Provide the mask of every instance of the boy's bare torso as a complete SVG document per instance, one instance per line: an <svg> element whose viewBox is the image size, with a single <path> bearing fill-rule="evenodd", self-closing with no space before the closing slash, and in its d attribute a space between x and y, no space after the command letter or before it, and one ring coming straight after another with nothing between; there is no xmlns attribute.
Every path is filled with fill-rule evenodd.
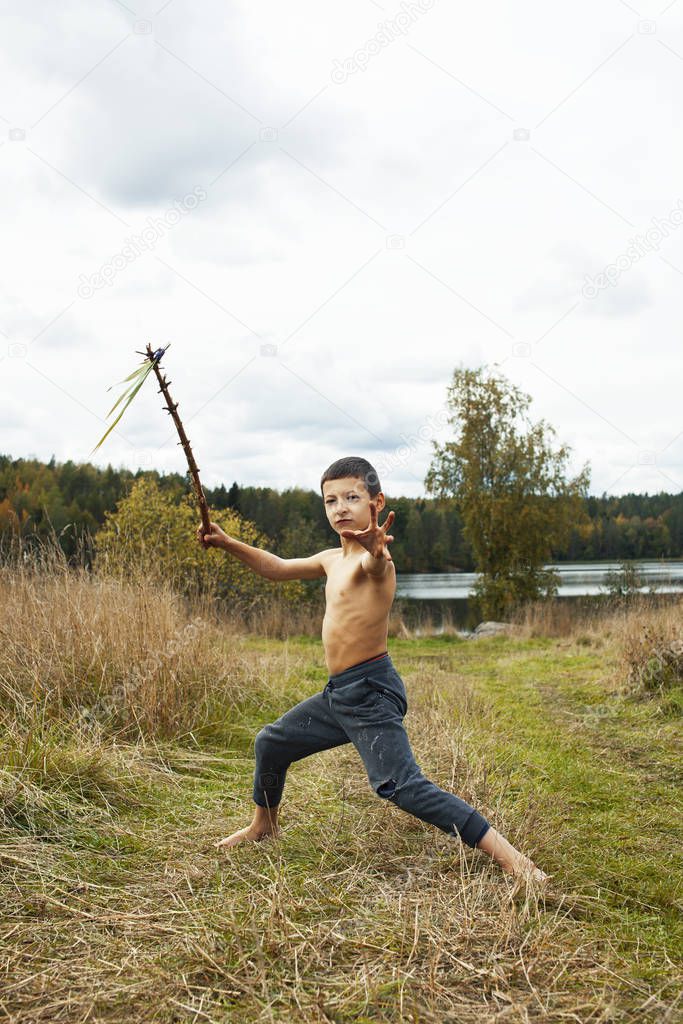
<svg viewBox="0 0 683 1024"><path fill-rule="evenodd" d="M336 674L357 663L387 651L389 615L396 589L396 573L393 561L389 561L383 577L375 578L364 572L360 564L365 551L360 550L345 554L339 549L330 549L319 554L327 577L325 588L326 607L322 628L322 640L329 674Z"/></svg>

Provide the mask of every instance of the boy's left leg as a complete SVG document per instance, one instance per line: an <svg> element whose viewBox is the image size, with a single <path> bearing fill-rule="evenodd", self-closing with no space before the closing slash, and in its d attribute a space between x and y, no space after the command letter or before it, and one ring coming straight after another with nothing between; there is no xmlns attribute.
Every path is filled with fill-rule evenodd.
<svg viewBox="0 0 683 1024"><path fill-rule="evenodd" d="M488 820L460 797L442 789L425 777L416 761L402 720L407 706L403 684L394 668L382 666L382 677L376 669L372 675L375 685L368 683L367 677L353 684L353 693L349 687L332 693L332 710L362 758L371 786L378 796L388 799L403 810L451 835L458 835L468 845L474 848L490 827Z"/></svg>
<svg viewBox="0 0 683 1024"><path fill-rule="evenodd" d="M403 810L451 835L458 835L464 843L474 848L490 827L486 818L462 798L441 788L425 777L416 761L400 714L388 697L380 698L379 705L381 719L375 724L361 723L349 734L363 760L370 784L378 796L389 800Z"/></svg>
<svg viewBox="0 0 683 1024"><path fill-rule="evenodd" d="M491 856L507 873L542 882L549 877L505 838L477 811L461 798L440 788L425 778L416 762L402 721L407 709L407 700L402 680L393 666L385 663L370 675L357 680L351 688L338 691L330 697L332 710L361 755L372 787L378 796L387 798L403 810L451 835L456 834L470 847L476 847Z"/></svg>

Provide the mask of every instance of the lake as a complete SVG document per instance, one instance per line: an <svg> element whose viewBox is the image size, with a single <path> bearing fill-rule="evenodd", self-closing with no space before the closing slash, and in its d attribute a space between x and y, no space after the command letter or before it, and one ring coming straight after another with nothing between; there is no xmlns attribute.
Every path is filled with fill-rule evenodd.
<svg viewBox="0 0 683 1024"><path fill-rule="evenodd" d="M401 599L408 621L415 622L423 611L429 612L435 620L440 620L444 610L448 609L454 621L468 630L477 624L468 600L477 577L476 573L456 573L435 573L421 574L397 573L396 600ZM559 573L558 597L571 600L582 596L606 593L605 578L608 571L621 569L618 562L574 562L546 565ZM646 593L652 589L660 593L683 593L683 560L655 561L642 560L634 562L645 582L640 591Z"/></svg>
<svg viewBox="0 0 683 1024"><path fill-rule="evenodd" d="M477 573L464 573L397 574L397 597L408 597L426 600L441 598L464 599L469 596L476 580ZM604 582L607 571L620 569L620 564L615 562L575 563L550 564L544 568L556 569L560 577L558 597L597 594L606 590ZM653 586L660 592L683 592L683 560L677 561L639 561L635 562L646 583L641 589L645 593Z"/></svg>

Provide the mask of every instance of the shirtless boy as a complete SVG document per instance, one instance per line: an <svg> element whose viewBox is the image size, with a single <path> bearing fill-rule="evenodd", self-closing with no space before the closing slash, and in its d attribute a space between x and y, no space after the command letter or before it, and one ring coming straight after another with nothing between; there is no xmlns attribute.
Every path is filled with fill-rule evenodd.
<svg viewBox="0 0 683 1024"><path fill-rule="evenodd" d="M255 738L254 815L252 823L218 842L218 848L229 848L245 840L257 841L279 835L278 812L288 765L311 754L352 742L361 756L375 794L492 857L506 873L542 881L549 877L491 826L483 816L461 798L443 790L425 778L415 760L403 722L408 707L405 687L387 651L389 615L396 588L396 570L388 548L393 536L387 532L395 516L392 510L380 527L377 514L386 504L374 467L362 457L346 457L335 461L321 477L321 491L328 521L341 540L341 545L304 558L284 559L230 537L212 522L210 534L197 527L198 542L225 549L266 579L277 581L326 577L326 608L322 629L322 639L329 678L324 690L301 702L258 732Z"/></svg>

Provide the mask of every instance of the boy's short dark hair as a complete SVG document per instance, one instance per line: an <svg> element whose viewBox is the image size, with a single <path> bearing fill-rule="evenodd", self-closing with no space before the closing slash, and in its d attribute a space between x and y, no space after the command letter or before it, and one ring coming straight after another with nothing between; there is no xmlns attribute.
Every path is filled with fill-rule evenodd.
<svg viewBox="0 0 683 1024"><path fill-rule="evenodd" d="M358 477L362 479L371 497L375 497L382 489L376 470L365 458L350 456L341 458L332 463L323 473L320 483L321 493L324 497L323 486L324 482L349 477Z"/></svg>

